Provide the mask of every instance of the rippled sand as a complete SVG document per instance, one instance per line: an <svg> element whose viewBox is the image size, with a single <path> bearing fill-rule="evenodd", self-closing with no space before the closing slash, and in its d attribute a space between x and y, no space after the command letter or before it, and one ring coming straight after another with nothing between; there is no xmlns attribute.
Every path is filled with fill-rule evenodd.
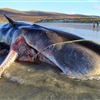
<svg viewBox="0 0 100 100"><path fill-rule="evenodd" d="M39 62L35 64L31 63L14 62L4 73L2 79L0 79L0 100L84 100L95 100L100 99L100 81L96 79L89 80L85 80L73 79L66 77L68 76L63 75L59 69L55 68L54 67L44 63Z"/></svg>

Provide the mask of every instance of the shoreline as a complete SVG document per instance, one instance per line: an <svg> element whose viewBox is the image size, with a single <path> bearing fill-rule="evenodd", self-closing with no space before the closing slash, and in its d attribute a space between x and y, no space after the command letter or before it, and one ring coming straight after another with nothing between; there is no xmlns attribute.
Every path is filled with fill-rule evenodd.
<svg viewBox="0 0 100 100"><path fill-rule="evenodd" d="M55 27L59 27L62 26L62 27L78 28L78 29L93 30L93 31L100 31L100 25L98 27L97 26L95 28L93 28L93 24L92 23L35 23L40 25L42 25L46 27L49 24L49 26L52 26L52 27L55 26ZM52 26L52 24L54 25Z"/></svg>
<svg viewBox="0 0 100 100"><path fill-rule="evenodd" d="M74 34L88 40L91 40L99 44L100 44L100 25L97 30L97 27L93 28L92 24L88 23L89 24L83 23L37 23L37 25L40 25L44 27L50 28L53 29L51 28L64 31L69 33Z"/></svg>

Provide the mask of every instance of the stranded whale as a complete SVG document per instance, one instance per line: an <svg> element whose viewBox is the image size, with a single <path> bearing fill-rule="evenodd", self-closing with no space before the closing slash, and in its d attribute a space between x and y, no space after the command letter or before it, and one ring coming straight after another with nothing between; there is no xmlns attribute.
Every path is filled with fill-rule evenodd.
<svg viewBox="0 0 100 100"><path fill-rule="evenodd" d="M0 43L4 43L10 47L9 49L9 53L6 58L0 66L0 72L1 76L2 74L7 67L9 67L12 62L17 59L21 61L26 61L33 62L33 63L38 60L48 63L59 68L65 75L69 75L77 77L79 76L83 76L88 75L86 76L99 75L100 73L100 45L90 41L84 39L80 37L69 33L54 29L43 27L35 24L31 24L26 22L20 21L16 21L8 16L6 14L5 16L9 22L4 24L0 25Z"/></svg>

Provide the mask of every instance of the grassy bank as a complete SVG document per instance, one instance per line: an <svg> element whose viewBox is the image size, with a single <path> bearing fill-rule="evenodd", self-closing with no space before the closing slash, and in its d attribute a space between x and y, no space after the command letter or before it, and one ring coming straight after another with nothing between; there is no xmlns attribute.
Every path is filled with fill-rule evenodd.
<svg viewBox="0 0 100 100"><path fill-rule="evenodd" d="M36 21L39 22L63 22L67 23L71 22L76 23L87 23L100 22L100 18L62 18L64 19L59 18L55 19L54 18L51 18L47 19L43 19Z"/></svg>
<svg viewBox="0 0 100 100"><path fill-rule="evenodd" d="M69 22L78 23L87 23L100 22L100 18L87 17L81 18L77 17L79 18L73 18L69 17L71 18L61 17L55 17L57 16L53 17L41 16L9 16L16 20L26 21L29 22L34 22L32 23L37 22L58 22L71 23ZM0 16L0 23L2 23L7 22L6 18L4 16Z"/></svg>

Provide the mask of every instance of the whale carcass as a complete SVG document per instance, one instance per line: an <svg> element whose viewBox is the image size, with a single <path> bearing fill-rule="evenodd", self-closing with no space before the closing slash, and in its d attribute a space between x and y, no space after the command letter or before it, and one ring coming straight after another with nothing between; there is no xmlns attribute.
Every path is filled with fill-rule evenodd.
<svg viewBox="0 0 100 100"><path fill-rule="evenodd" d="M79 76L90 75L99 75L100 73L100 45L90 41L84 39L80 37L69 33L54 29L48 28L35 24L31 24L26 22L20 21L16 21L8 16L4 14L7 19L10 22L5 23L0 25L0 43L4 43L9 46L9 52L6 58L0 66L0 76L4 72L6 68L10 66L10 64L16 60L17 59L21 61L23 61L34 62L39 60L50 64L57 67L66 75Z"/></svg>

